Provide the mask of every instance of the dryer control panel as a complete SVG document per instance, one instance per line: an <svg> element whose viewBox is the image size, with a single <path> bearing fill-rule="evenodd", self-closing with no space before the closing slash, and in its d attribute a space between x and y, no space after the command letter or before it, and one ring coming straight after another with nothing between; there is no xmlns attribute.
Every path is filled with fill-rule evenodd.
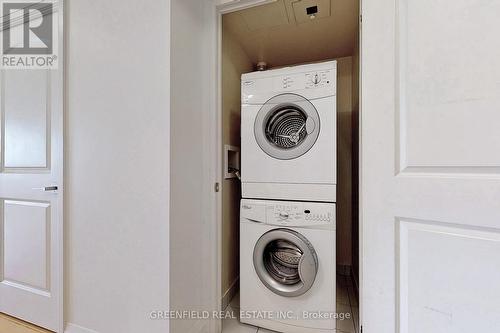
<svg viewBox="0 0 500 333"><path fill-rule="evenodd" d="M337 85L337 61L330 61L321 63L302 65L269 70L265 71L248 73L242 75L241 88L243 104L263 104L271 98L277 95L285 93L294 93L302 96L308 99L314 99L330 97L336 95Z"/></svg>
<svg viewBox="0 0 500 333"><path fill-rule="evenodd" d="M321 225L334 227L336 223L336 207L334 203L297 202L287 201L250 200L249 200L243 199L241 207L241 217L258 222L273 225L296 227L319 226Z"/></svg>
<svg viewBox="0 0 500 333"><path fill-rule="evenodd" d="M282 91L294 91L306 89L324 88L329 87L332 89L334 88L335 78L336 72L333 70L323 70L321 71L317 71L305 73L301 73L276 77L274 79L274 88L273 90L277 92Z"/></svg>

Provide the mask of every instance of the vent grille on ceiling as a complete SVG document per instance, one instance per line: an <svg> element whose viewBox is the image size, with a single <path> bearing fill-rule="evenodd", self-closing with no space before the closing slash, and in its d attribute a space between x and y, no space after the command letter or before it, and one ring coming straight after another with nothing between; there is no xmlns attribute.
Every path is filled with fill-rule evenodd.
<svg viewBox="0 0 500 333"><path fill-rule="evenodd" d="M298 24L304 23L311 22L311 14L314 14L315 19L319 19L331 16L331 0L301 0L299 1L292 1L291 3L293 19ZM309 13L308 10L311 11L311 8L316 8L316 13Z"/></svg>

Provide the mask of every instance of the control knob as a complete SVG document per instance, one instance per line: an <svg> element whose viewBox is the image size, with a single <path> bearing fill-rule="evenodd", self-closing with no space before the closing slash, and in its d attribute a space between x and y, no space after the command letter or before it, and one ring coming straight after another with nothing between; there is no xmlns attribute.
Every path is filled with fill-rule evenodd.
<svg viewBox="0 0 500 333"><path fill-rule="evenodd" d="M319 84L321 82L321 78L317 72L313 77L312 80L315 85Z"/></svg>
<svg viewBox="0 0 500 333"><path fill-rule="evenodd" d="M280 212L279 215L279 217L283 219L287 219L289 216L290 215L286 212Z"/></svg>

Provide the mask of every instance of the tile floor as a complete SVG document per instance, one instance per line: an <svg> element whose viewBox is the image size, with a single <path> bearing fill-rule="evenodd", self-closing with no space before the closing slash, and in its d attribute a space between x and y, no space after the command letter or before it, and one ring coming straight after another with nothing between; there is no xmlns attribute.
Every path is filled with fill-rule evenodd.
<svg viewBox="0 0 500 333"><path fill-rule="evenodd" d="M358 317L359 313L357 300L351 278L338 275L337 278L337 312L351 313L350 319L340 320L337 321L337 331L344 333L358 333L359 322ZM48 331L29 324L8 316L0 314L0 333L52 333ZM227 319L223 321L223 333L272 333L272 331L243 324L236 319ZM231 311L239 312L239 295L236 295L228 307L227 311Z"/></svg>
<svg viewBox="0 0 500 333"><path fill-rule="evenodd" d="M349 313L351 314L349 319L337 320L337 332L348 333L358 333L359 322L358 317L359 312L358 307L358 301L356 296L351 278L338 275L337 278L337 313ZM240 323L237 319L232 319L231 318L223 320L223 333L272 333L272 331ZM226 311L233 311L237 314L239 311L239 293L232 300Z"/></svg>

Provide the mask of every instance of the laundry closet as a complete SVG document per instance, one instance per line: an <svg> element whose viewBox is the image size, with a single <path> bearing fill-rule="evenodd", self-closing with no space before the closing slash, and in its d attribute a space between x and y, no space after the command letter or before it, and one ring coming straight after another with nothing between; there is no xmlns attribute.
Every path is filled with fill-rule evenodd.
<svg viewBox="0 0 500 333"><path fill-rule="evenodd" d="M359 283L358 196L359 52L359 5L356 1L344 0L279 0L262 5L224 14L222 18L221 71L221 123L223 180L222 184L221 289L222 309L239 310L241 281L240 270L245 273L245 277L254 273L242 268L242 263L250 258L242 258L242 253L251 254L254 249L247 251L240 242L244 228L240 227L242 198L241 174L250 173L241 162L241 155L245 154L242 135L258 135L259 126L242 132L242 112L246 112L242 105L242 74L257 72L255 77L265 76L268 71L281 83L283 78L294 77L304 84L303 88L332 87L334 106L321 110L316 119L314 107L305 97L294 119L288 123L300 122L303 113L303 125L296 124L295 133L276 134L292 146L301 144L304 151L297 156L304 158L311 154L312 148L330 130L325 122L319 128L321 112L331 111L334 122L331 156L335 163L331 171L336 173L336 189L333 197L313 197L310 201L301 197L284 199L280 197L249 195L250 205L262 199L268 203L262 214L269 217L271 204L274 213L279 215L277 209L288 209L285 213L287 218L290 211L310 221L317 210L318 221L330 221L327 214L333 214L334 228L331 256L320 253L313 253L319 273L330 265L334 266L333 276L314 276L310 284L322 283L321 289L286 295L285 290L293 290L305 273L298 268L296 274L297 280L277 289L287 304L296 304L293 309L300 309L300 299L307 299L311 293L324 291L320 299L329 299L327 284L333 285L335 312L342 314L349 313L351 318L336 319L336 328L348 332L358 332L358 287ZM304 251L287 247L290 243L283 243L285 248L277 257L293 253L297 254L296 260L306 260ZM314 161L307 170L313 174L325 167L321 162ZM308 143L299 142L302 137L311 137L315 131L317 137L312 138L309 148L304 148ZM275 94L280 95L300 96L296 89ZM288 326L275 326L271 323L267 328L286 331ZM262 288L266 288L266 278L260 277ZM251 173L259 172L256 162L252 167ZM270 291L277 281L270 281L267 287ZM262 294L262 303L273 301ZM328 162L328 154L323 151L324 161ZM320 310L309 306L304 311ZM304 188L306 193L308 181L304 181ZM261 267L268 267L269 263L263 262ZM279 280L289 277L274 276ZM310 103L312 112L306 110ZM244 203L245 208L254 208ZM288 147L277 147L277 151ZM259 322L250 322L258 326Z"/></svg>

